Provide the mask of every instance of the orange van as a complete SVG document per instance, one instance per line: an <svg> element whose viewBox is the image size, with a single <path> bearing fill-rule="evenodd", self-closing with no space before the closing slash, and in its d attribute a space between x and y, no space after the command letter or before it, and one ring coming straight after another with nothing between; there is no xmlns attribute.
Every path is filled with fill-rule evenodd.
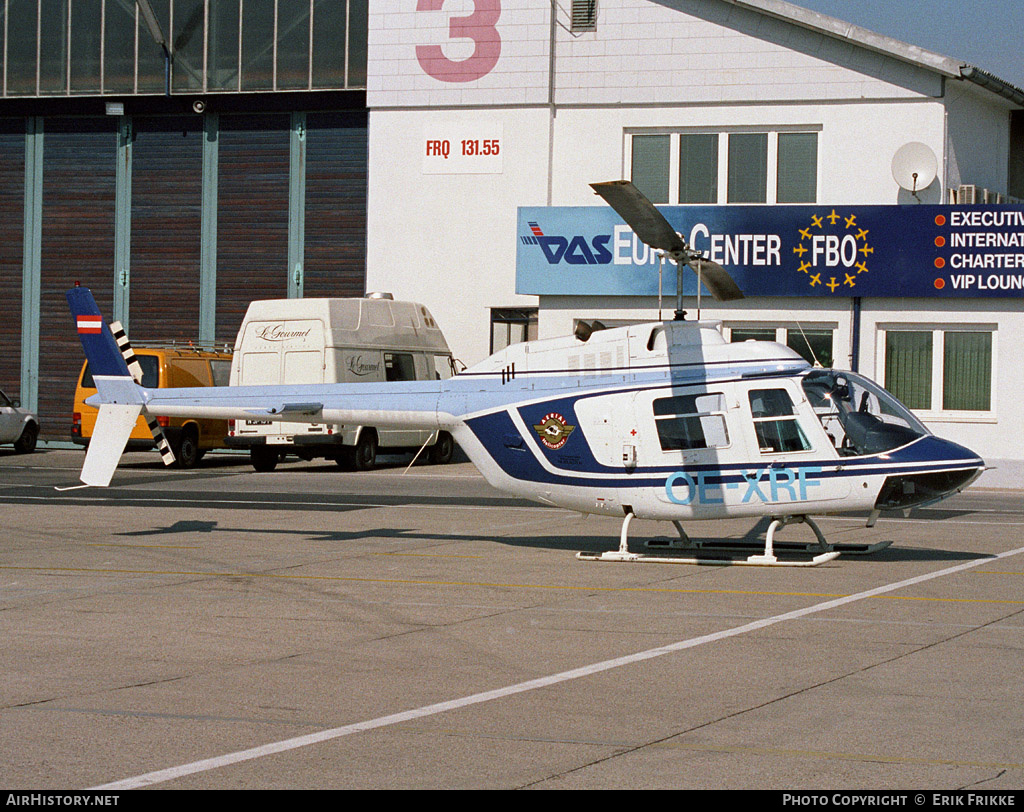
<svg viewBox="0 0 1024 812"><path fill-rule="evenodd" d="M152 348L135 346L133 351L142 369L142 386L148 388L189 387L227 385L229 381L232 353L183 348ZM184 468L193 468L210 448L224 448L228 430L226 421L157 417L176 457L177 465ZM81 371L75 393L71 433L73 442L80 445L88 445L95 426L97 409L84 403L96 390L87 361ZM130 436L127 450L143 450L155 447L155 441L144 417L140 416Z"/></svg>

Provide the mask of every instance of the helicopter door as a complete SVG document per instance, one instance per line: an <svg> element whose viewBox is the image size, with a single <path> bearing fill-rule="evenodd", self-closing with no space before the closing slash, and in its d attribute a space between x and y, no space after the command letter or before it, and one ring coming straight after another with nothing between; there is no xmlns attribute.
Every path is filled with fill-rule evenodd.
<svg viewBox="0 0 1024 812"><path fill-rule="evenodd" d="M596 460L610 468L630 471L636 468L639 457L639 428L636 417L636 403L637 393L619 393L581 399L576 404L575 409Z"/></svg>
<svg viewBox="0 0 1024 812"><path fill-rule="evenodd" d="M630 472L636 469L638 463L640 435L639 431L637 405L638 393L629 394L627 403L623 403L621 408L616 409L613 416L615 443L613 449L617 454L617 465Z"/></svg>
<svg viewBox="0 0 1024 812"><path fill-rule="evenodd" d="M765 503L801 505L807 508L841 500L849 495L851 488L851 477L837 475L841 469L834 462L837 456L834 448L806 397L793 397L793 392L787 384L755 385L748 390L748 398L761 466L746 473L750 485L749 492Z"/></svg>

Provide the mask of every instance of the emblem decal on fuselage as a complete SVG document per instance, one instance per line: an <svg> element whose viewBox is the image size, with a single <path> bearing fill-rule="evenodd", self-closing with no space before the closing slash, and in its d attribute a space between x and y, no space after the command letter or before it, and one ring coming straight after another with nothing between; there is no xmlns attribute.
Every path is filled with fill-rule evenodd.
<svg viewBox="0 0 1024 812"><path fill-rule="evenodd" d="M563 416L557 413L549 413L543 417L539 424L533 426L545 447L551 450L561 449L566 443L570 434L574 431L575 426L569 425Z"/></svg>

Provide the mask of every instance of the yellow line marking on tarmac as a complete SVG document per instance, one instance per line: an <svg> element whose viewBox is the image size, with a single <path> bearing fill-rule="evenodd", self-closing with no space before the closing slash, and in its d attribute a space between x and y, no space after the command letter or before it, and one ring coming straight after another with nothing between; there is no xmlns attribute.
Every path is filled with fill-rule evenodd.
<svg viewBox="0 0 1024 812"><path fill-rule="evenodd" d="M289 580L306 580L382 584L430 586L532 589L589 592L622 592L779 597L822 598L829 599L849 597L847 593L830 593L713 589L695 589L660 587L605 587L592 585L580 586L553 584L535 584L407 579L248 572L228 572L86 568L13 566L0 566L0 570L12 570L61 573L88 573L108 575L128 574L135 575L203 577L214 578L263 578ZM885 595L875 596L881 599L927 602L1024 605L1024 600L968 598L951 598L916 596ZM388 555L382 552L374 555Z"/></svg>
<svg viewBox="0 0 1024 812"><path fill-rule="evenodd" d="M1008 762L989 762L955 759L931 759L868 754L774 748L748 747L723 745L704 745L670 742L657 743L656 747L678 749L703 752L714 752L738 754L784 756L802 758L814 758L834 760L862 761L874 763L956 766L964 766L1003 769L1021 769L1024 764Z"/></svg>
<svg viewBox="0 0 1024 812"><path fill-rule="evenodd" d="M701 744L668 740L644 746L656 749L671 749L702 752L758 756L779 756L828 760L840 760L887 764L907 764L941 766L963 766L1002 769L1024 769L1024 764L1009 762L989 762L955 758L944 759L896 756L872 753L858 753L733 745ZM466 739L482 739L513 742L530 742L584 744L602 747L633 748L637 743L618 740L580 739L567 739L559 737L520 736L450 728L440 729L432 727L407 725L408 732L434 736L442 735Z"/></svg>
<svg viewBox="0 0 1024 812"><path fill-rule="evenodd" d="M185 550L202 549L196 545L187 546L175 545L139 544L126 544L104 543L83 543L82 546L93 547L103 547L126 548L130 549L141 548L146 549L150 548L167 549L181 549Z"/></svg>
<svg viewBox="0 0 1024 812"><path fill-rule="evenodd" d="M480 555L448 554L440 553L419 553L397 552L374 552L369 555L393 557L411 557L434 558L476 559L483 559L488 556Z"/></svg>
<svg viewBox="0 0 1024 812"><path fill-rule="evenodd" d="M446 713L585 679L766 629L782 624L798 621L860 601L908 588L980 566L981 561L972 561L893 582L837 599L824 601L768 617L764 617L732 627L548 675L431 704L399 711L382 716L215 756L107 783L90 789L135 789L264 758L367 732L379 730ZM1024 546L997 554L996 558L1004 559L1024 554Z"/></svg>

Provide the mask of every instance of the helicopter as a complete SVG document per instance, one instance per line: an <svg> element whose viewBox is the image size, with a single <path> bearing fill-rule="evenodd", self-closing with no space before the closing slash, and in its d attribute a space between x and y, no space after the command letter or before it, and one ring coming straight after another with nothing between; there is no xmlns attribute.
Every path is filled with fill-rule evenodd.
<svg viewBox="0 0 1024 812"><path fill-rule="evenodd" d="M673 319L611 328L580 322L572 335L513 344L448 380L373 383L146 389L137 384L89 289L75 286L66 295L99 392L88 401L100 408L81 476L85 485L108 486L138 415L325 422L449 431L492 487L550 506L622 519L618 549L576 555L580 560L816 567L843 554L875 552L891 544L829 544L812 516L866 511L870 527L884 510L906 510L939 501L966 488L985 470L984 461L971 450L934 435L890 393L859 373L814 367L791 348L769 341L726 342L719 321L699 319L701 287L721 302L744 297L727 270L693 250L629 180L590 184L644 243L677 266L677 306ZM683 529L683 521L744 518L767 522L764 542L692 540ZM632 519L668 521L679 538L648 540L642 552L630 548L629 529ZM687 268L698 274L698 319L685 319L682 277ZM815 542L775 542L776 531L793 523L807 524Z"/></svg>

